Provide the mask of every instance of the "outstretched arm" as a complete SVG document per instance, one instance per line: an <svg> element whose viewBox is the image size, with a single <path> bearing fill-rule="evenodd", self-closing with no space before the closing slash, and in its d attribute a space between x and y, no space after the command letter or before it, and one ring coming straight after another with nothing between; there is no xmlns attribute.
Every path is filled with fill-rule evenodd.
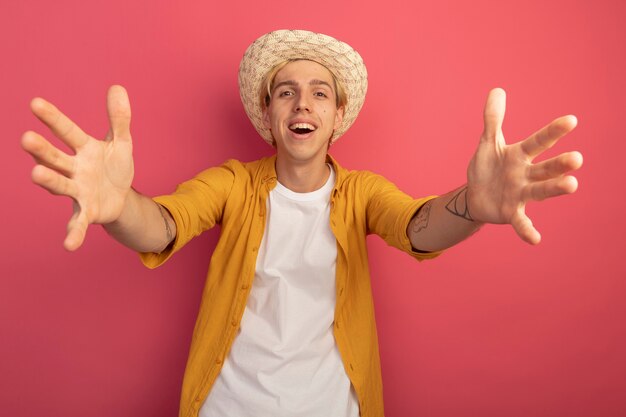
<svg viewBox="0 0 626 417"><path fill-rule="evenodd" d="M32 172L32 181L53 194L72 197L74 213L67 226L67 235L63 245L70 251L78 249L83 243L89 224L102 224L112 236L125 245L139 251L162 251L173 239L176 232L175 225L169 213L150 199L134 191L131 187L134 171L130 130L131 111L128 95L122 86L111 86L107 96L107 107L110 125L110 129L104 140L98 140L87 134L52 104L40 98L31 101L31 109L37 118L50 128L53 134L73 150L74 155L69 155L53 145L42 136L32 131L24 133L21 143L24 150L31 154L37 163Z"/></svg>
<svg viewBox="0 0 626 417"><path fill-rule="evenodd" d="M407 233L414 248L424 251L434 251L447 248L463 240L478 230L484 223L511 224L520 238L531 244L539 244L541 236L525 213L525 206L530 201L540 201L545 199L575 192L578 184L576 178L566 174L582 167L582 155L577 152L567 152L545 161L533 164L535 158L554 145L565 135L575 128L577 121L574 116L565 116L558 118L523 141L507 145L502 130L505 111L506 96L502 89L494 89L489 93L484 112L484 129L476 152L469 165L467 173L467 184L447 194L430 201L414 216L407 229Z"/></svg>

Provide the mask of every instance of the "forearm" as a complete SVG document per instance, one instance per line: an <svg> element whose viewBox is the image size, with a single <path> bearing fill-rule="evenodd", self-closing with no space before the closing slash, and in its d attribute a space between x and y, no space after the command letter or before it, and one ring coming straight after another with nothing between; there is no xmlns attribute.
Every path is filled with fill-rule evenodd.
<svg viewBox="0 0 626 417"><path fill-rule="evenodd" d="M114 222L103 225L105 229L111 236L124 245L138 252L148 252L161 253L173 241L176 235L176 224L167 210L149 198L131 189L120 217Z"/></svg>
<svg viewBox="0 0 626 417"><path fill-rule="evenodd" d="M474 221L467 207L466 194L466 187L464 186L449 193L429 201L421 207L410 222L407 228L407 234L414 249L425 252L433 252L448 248L462 241L480 229L482 223Z"/></svg>

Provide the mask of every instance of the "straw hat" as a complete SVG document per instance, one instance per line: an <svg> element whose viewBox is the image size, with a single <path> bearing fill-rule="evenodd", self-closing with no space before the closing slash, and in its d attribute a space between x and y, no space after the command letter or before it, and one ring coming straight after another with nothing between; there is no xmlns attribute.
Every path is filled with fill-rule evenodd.
<svg viewBox="0 0 626 417"><path fill-rule="evenodd" d="M277 30L261 36L249 46L244 55L240 64L239 75L239 84L240 94L245 110L253 125L266 142L273 144L272 132L263 125L263 114L260 102L261 84L267 72L280 62L292 59L307 59L323 65L332 72L345 89L347 97L347 102L342 123L332 136L331 143L335 142L354 122L363 104L367 89L367 72L361 56L349 45L326 35L302 30Z"/></svg>

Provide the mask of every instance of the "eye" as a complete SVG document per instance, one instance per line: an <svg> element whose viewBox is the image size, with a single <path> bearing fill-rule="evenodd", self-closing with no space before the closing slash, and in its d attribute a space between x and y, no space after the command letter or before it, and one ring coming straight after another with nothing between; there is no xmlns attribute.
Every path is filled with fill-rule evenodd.
<svg viewBox="0 0 626 417"><path fill-rule="evenodd" d="M317 91L319 92L315 92L314 95L318 97L327 97L327 94L326 93L322 91Z"/></svg>
<svg viewBox="0 0 626 417"><path fill-rule="evenodd" d="M279 97L292 96L294 94L293 91L287 90L285 90L279 93Z"/></svg>

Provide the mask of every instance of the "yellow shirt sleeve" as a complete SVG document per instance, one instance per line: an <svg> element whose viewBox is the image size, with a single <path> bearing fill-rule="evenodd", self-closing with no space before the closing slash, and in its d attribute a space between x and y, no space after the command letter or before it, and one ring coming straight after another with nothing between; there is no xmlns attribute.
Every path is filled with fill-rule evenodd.
<svg viewBox="0 0 626 417"><path fill-rule="evenodd" d="M406 231L410 221L420 208L428 201L437 197L432 196L416 199L401 191L391 182L381 176L370 173L366 180L368 193L367 208L367 221L368 233L373 233L379 235L388 244L405 252L419 261L433 258L441 254L441 251L435 252L418 252L412 246Z"/></svg>
<svg viewBox="0 0 626 417"><path fill-rule="evenodd" d="M223 166L210 168L203 171L191 180L181 183L173 194L154 197L155 201L167 209L172 216L176 224L177 232L175 239L172 244L161 253L140 253L143 264L150 268L155 268L161 265L193 238L221 222L226 202L232 190L234 179L234 174L231 163L227 162Z"/></svg>

